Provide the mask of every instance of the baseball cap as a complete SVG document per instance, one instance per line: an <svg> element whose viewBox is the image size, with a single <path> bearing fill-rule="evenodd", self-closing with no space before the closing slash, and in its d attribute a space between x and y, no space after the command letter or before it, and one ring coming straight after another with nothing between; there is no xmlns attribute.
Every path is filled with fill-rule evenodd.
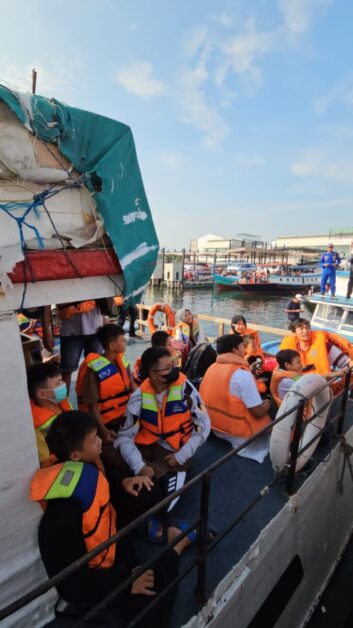
<svg viewBox="0 0 353 628"><path fill-rule="evenodd" d="M327 244L327 248L328 247L332 246L333 248L333 243L332 242L328 242Z"/></svg>
<svg viewBox="0 0 353 628"><path fill-rule="evenodd" d="M302 295L298 293L299 294L295 294L295 298L296 298L300 301L304 300L303 299L303 295Z"/></svg>

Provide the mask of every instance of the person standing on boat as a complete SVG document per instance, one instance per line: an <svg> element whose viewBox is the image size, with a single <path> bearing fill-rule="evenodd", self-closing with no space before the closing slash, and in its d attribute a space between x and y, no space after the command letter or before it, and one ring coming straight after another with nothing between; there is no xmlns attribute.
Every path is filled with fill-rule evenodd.
<svg viewBox="0 0 353 628"><path fill-rule="evenodd" d="M353 288L353 241L351 244L351 254L348 260L347 261L349 265L350 273L347 288L347 292L346 297L348 300L351 296Z"/></svg>
<svg viewBox="0 0 353 628"><path fill-rule="evenodd" d="M106 299L101 299L97 300L90 300L61 304L57 305L59 317L61 322L60 342L61 364L63 379L67 386L69 393L72 374L78 367L82 353L86 356L91 352L102 353L102 347L98 341L96 335L96 330L109 320L108 304Z"/></svg>
<svg viewBox="0 0 353 628"><path fill-rule="evenodd" d="M303 300L302 294L296 294L287 304L285 311L287 315L287 328L292 331L293 329L293 324L300 318L300 314L304 311L300 304Z"/></svg>
<svg viewBox="0 0 353 628"><path fill-rule="evenodd" d="M321 257L320 261L323 271L322 270L321 289L321 295L325 297L326 285L329 281L330 286L331 296L335 299L336 281L336 269L340 263L341 259L338 253L333 250L333 243L329 242L327 245L327 252L323 253Z"/></svg>

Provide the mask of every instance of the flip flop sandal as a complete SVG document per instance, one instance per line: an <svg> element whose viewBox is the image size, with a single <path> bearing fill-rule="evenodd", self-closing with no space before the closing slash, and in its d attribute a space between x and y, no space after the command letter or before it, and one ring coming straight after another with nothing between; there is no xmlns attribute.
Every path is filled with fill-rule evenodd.
<svg viewBox="0 0 353 628"><path fill-rule="evenodd" d="M193 521L175 519L168 521L168 527L174 527L179 529L183 532L189 528ZM199 533L197 529L191 531L185 536L189 539L192 545L197 542L199 537ZM215 529L208 526L208 542L210 542L216 537L218 533Z"/></svg>
<svg viewBox="0 0 353 628"><path fill-rule="evenodd" d="M157 518L152 516L146 522L146 540L152 543L160 544L164 542L166 538L166 533L165 529L163 525ZM162 528L162 534L159 535L158 533Z"/></svg>

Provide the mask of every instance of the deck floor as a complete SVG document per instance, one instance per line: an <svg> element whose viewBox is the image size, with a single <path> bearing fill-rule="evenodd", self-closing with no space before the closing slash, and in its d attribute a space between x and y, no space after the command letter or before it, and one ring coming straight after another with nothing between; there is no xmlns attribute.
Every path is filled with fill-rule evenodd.
<svg viewBox="0 0 353 628"><path fill-rule="evenodd" d="M273 477L273 470L268 456L262 464L235 455L226 463L213 473L211 483L209 524L220 531L239 513L244 509L255 496ZM207 569L207 591L210 595L215 587L244 554L256 539L261 531L281 509L287 500L285 480L281 479L271 490L213 550L209 555ZM171 623L171 628L179 628L199 610L194 592L196 581L196 572L194 568L180 583ZM211 435L207 443L198 450L194 457L189 474L190 479L229 451L229 444ZM197 519L200 498L200 486L195 486L186 493L172 512L173 517L178 518ZM327 432L322 438L313 458L320 463L335 442L331 432ZM139 539L136 545L140 560L145 560L155 553L160 546L151 545ZM113 626L111 613L107 611L104 618L89 623L90 626ZM185 568L189 562L195 555L196 547L192 547L182 554L181 569ZM348 400L345 430L353 424L353 402ZM71 622L60 620L56 620L49 625L53 628L66 628ZM304 470L297 476L297 487L304 482L309 473Z"/></svg>

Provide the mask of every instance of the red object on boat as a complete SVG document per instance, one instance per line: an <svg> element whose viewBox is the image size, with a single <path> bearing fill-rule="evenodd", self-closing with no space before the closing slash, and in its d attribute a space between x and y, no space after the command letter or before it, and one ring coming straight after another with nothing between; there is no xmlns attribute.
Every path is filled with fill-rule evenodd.
<svg viewBox="0 0 353 628"><path fill-rule="evenodd" d="M263 367L265 371L272 371L276 368L278 368L278 363L276 359L274 358L269 358L265 357L263 363Z"/></svg>
<svg viewBox="0 0 353 628"><path fill-rule="evenodd" d="M25 252L25 261L17 262L9 276L13 283L35 282L65 279L121 274L122 270L117 257L113 249L73 249L30 251Z"/></svg>

